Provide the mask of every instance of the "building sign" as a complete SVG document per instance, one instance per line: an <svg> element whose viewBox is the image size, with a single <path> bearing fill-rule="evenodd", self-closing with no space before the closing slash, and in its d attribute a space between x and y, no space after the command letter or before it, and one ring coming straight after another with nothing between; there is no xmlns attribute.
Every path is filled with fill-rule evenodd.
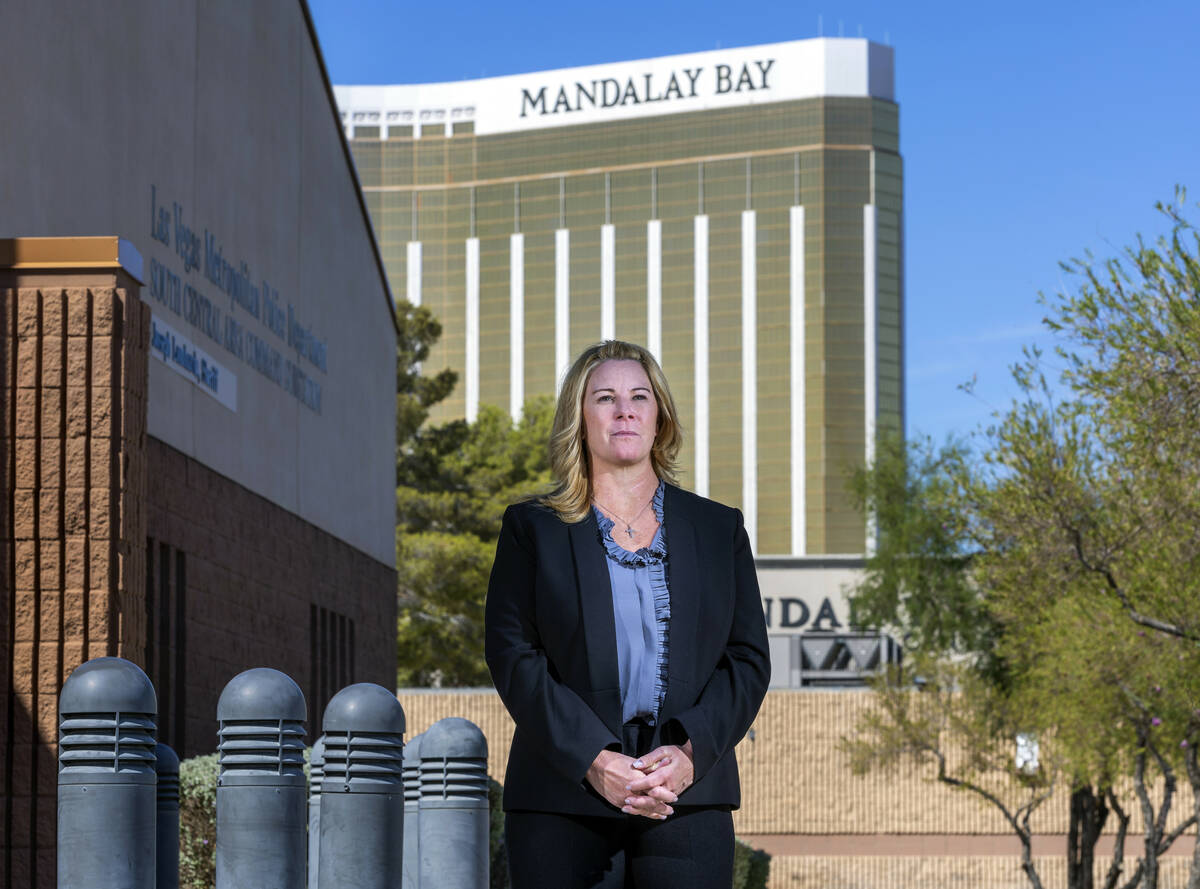
<svg viewBox="0 0 1200 889"><path fill-rule="evenodd" d="M830 631L846 629L848 618L844 615L839 617L829 596L821 598L818 604L815 600L812 605L803 598L798 597L762 597L766 626L770 632Z"/></svg>
<svg viewBox="0 0 1200 889"><path fill-rule="evenodd" d="M811 632L834 632L843 633L851 631L849 592L861 582L862 557L849 556L812 559L763 559L756 562L763 611L769 634L792 635Z"/></svg>
<svg viewBox="0 0 1200 889"><path fill-rule="evenodd" d="M149 263L149 285L142 298L170 311L191 325L210 342L281 388L303 406L319 416L322 412L323 380L328 372L328 349L325 340L303 323L295 305L286 301L268 280L254 277L246 260L232 261L217 235L206 228L201 232L190 220L180 202L164 200L153 183L150 188L150 238L175 252L171 266L152 256ZM236 411L236 379L232 404L225 405ZM191 372L185 365L174 364L176 370ZM209 357L207 367L220 366ZM203 389L207 385L197 376L196 381ZM193 345L194 353L208 355Z"/></svg>
<svg viewBox="0 0 1200 889"><path fill-rule="evenodd" d="M447 123L470 120L476 135L599 122L823 96L870 96L893 101L893 48L854 38L820 38L627 62L448 83L375 86L335 86L335 96L346 123L386 127L391 123L445 130Z"/></svg>
<svg viewBox="0 0 1200 889"><path fill-rule="evenodd" d="M711 67L673 69L663 78L663 72L648 71L636 76L628 76L623 83L614 77L573 82L541 87L534 92L528 88L521 88L521 118L533 112L542 115L577 112L587 109L623 107L713 96L725 94L770 89L769 75L776 62L772 57L742 64L737 72L730 64L718 64Z"/></svg>
<svg viewBox="0 0 1200 889"><path fill-rule="evenodd" d="M209 395L231 411L237 412L237 379L235 375L187 337L155 315L151 315L150 350L157 358L177 373L187 378L202 391Z"/></svg>

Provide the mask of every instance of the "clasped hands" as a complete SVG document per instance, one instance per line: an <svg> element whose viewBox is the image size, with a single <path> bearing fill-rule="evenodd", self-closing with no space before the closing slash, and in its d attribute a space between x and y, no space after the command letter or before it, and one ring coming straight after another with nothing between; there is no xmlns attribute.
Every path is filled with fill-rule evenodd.
<svg viewBox="0 0 1200 889"><path fill-rule="evenodd" d="M664 745L639 758L633 758L612 750L602 750L587 771L587 780L606 800L626 814L638 815L661 821L674 812L672 805L678 801L680 794L694 782L691 741L681 747L674 745Z"/></svg>

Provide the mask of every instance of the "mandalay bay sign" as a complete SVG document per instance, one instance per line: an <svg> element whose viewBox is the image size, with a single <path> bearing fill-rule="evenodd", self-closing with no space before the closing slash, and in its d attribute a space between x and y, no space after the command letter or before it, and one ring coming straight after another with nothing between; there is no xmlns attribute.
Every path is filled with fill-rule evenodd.
<svg viewBox="0 0 1200 889"><path fill-rule="evenodd" d="M869 96L892 99L892 48L860 39L820 38L447 83L334 87L346 123L372 125L416 125L415 136L430 128L446 131L450 123L472 121L475 136L601 122L825 96Z"/></svg>
<svg viewBox="0 0 1200 889"><path fill-rule="evenodd" d="M521 118L533 113L543 115L576 112L589 108L603 108L697 98L703 95L715 95L769 89L769 75L775 64L775 59L756 59L737 68L729 64L718 64L710 66L685 67L667 72L665 77L652 71L626 77L624 82L614 77L560 84L556 88L542 86L534 92L526 87L521 90Z"/></svg>

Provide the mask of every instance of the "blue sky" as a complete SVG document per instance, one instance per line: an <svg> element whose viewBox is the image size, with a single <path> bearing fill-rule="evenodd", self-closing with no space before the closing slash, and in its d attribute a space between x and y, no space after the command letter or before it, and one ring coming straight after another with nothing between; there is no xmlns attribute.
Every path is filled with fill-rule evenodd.
<svg viewBox="0 0 1200 889"><path fill-rule="evenodd" d="M1137 233L1153 236L1164 230L1153 202L1171 198L1176 183L1191 186L1193 206L1200 191L1200 2L1074 4L1061 2L976 4L871 2L820 3L640 3L404 4L382 0L309 0L326 62L334 83L395 83L455 80L819 36L862 36L894 46L906 193L907 432L941 437L973 431L1016 394L1007 371L1025 344L1053 342L1042 330L1037 294L1069 286L1057 263L1089 249L1103 258L1132 242ZM974 396L957 388L972 377L977 380Z"/></svg>

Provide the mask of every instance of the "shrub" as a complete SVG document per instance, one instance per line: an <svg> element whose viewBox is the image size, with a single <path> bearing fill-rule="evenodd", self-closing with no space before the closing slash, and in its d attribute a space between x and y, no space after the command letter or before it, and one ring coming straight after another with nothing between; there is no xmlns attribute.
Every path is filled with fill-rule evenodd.
<svg viewBox="0 0 1200 889"><path fill-rule="evenodd" d="M184 759L180 764L180 836L179 889L211 889L215 884L216 796L218 761L216 754Z"/></svg>
<svg viewBox="0 0 1200 889"><path fill-rule="evenodd" d="M509 878L507 864L507 854L504 838L504 813L502 807L502 799L503 789L500 783L489 777L488 781L489 813L489 889L509 889Z"/></svg>
<svg viewBox="0 0 1200 889"><path fill-rule="evenodd" d="M752 848L740 840L735 840L733 885L733 889L765 889L769 875L770 857L765 851Z"/></svg>

